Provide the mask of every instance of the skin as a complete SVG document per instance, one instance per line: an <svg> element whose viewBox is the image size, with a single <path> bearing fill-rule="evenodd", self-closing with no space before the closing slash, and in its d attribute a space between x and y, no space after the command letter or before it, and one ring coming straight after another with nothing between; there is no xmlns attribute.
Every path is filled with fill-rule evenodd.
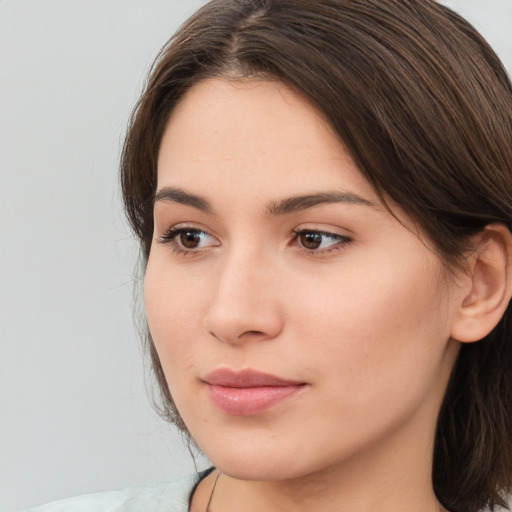
<svg viewBox="0 0 512 512"><path fill-rule="evenodd" d="M191 434L221 473L211 511L359 511L441 511L432 489L431 474L435 422L460 345L449 335L468 289L465 274L447 280L443 265L409 217L391 204L399 222L385 208L320 114L303 98L282 83L259 80L234 82L211 78L193 87L172 113L162 141L158 164L158 191L154 209L155 233L145 277L145 299L149 325L174 401ZM258 415L243 417L225 413L212 402L202 379L211 371L225 367L237 370L249 368L305 383L301 392ZM319 193L343 193L342 200L284 212L275 206L288 198ZM204 511L215 477L214 473L199 486L191 510ZM189 230L189 237L171 232L169 228ZM187 197L164 193L171 189L187 192Z"/></svg>

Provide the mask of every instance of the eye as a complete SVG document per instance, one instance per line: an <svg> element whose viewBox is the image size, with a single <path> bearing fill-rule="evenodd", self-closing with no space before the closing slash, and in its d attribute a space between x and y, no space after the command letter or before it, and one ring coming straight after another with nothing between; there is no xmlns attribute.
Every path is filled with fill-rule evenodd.
<svg viewBox="0 0 512 512"><path fill-rule="evenodd" d="M333 251L331 250L339 249L346 245L352 241L350 237L336 233L316 230L308 230L304 229L295 231L296 235L295 239L298 245L311 252L322 253L327 253Z"/></svg>
<svg viewBox="0 0 512 512"><path fill-rule="evenodd" d="M169 244L174 252L181 253L199 252L202 249L212 246L218 246L218 242L215 238L204 231L199 229L188 227L179 227L173 226L163 235L159 239L160 243Z"/></svg>

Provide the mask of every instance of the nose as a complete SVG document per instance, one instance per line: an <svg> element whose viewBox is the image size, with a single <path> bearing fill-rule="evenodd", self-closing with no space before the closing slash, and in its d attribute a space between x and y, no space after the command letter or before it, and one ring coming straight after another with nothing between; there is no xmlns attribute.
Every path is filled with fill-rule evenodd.
<svg viewBox="0 0 512 512"><path fill-rule="evenodd" d="M223 261L219 272L213 277L214 283L210 303L204 318L204 327L212 336L225 343L235 345L251 341L261 341L273 339L279 335L283 327L283 318L279 301L279 280L273 264L258 253L240 253L229 256Z"/></svg>

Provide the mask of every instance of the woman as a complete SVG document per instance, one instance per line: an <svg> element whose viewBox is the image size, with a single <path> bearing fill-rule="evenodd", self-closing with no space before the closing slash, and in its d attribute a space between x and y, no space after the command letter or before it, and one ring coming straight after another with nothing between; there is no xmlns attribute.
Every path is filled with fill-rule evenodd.
<svg viewBox="0 0 512 512"><path fill-rule="evenodd" d="M65 502L41 510L132 510L248 511L436 511L470 512L504 505L512 474L512 356L510 327L512 283L512 87L497 57L472 27L450 10L430 0L213 0L193 16L162 51L132 118L122 157L122 186L128 218L141 244L144 257L148 344L163 399L162 413L203 449L216 469L189 479Z"/></svg>

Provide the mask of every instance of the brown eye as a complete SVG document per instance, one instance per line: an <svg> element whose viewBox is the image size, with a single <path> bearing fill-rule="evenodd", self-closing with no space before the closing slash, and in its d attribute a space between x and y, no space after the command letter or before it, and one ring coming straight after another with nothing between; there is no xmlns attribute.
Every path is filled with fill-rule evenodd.
<svg viewBox="0 0 512 512"><path fill-rule="evenodd" d="M204 249L206 249L219 246L219 242L213 236L202 230L189 227L184 227L182 228L173 226L163 235L159 239L160 243L169 245L173 251L179 254L184 253L198 253Z"/></svg>
<svg viewBox="0 0 512 512"><path fill-rule="evenodd" d="M323 235L319 233L309 232L304 232L299 235L299 240L301 245L305 248L311 250L316 250L322 245Z"/></svg>
<svg viewBox="0 0 512 512"><path fill-rule="evenodd" d="M189 249L194 249L198 247L201 241L201 233L197 231L183 231L179 233L179 242L184 248Z"/></svg>
<svg viewBox="0 0 512 512"><path fill-rule="evenodd" d="M323 254L332 251L337 248L339 249L351 243L352 239L351 238L341 234L323 231L311 230L303 230L294 232L296 233L295 243L307 251Z"/></svg>

